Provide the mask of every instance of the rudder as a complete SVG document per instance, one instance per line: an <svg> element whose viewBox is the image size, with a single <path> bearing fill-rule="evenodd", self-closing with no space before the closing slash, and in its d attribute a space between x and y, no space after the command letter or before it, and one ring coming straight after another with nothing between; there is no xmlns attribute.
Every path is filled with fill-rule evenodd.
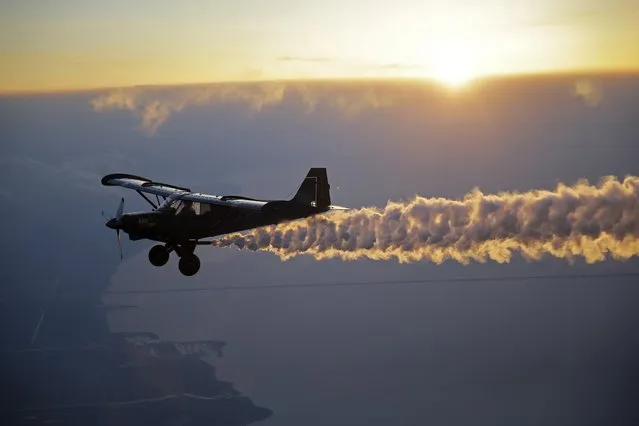
<svg viewBox="0 0 639 426"><path fill-rule="evenodd" d="M311 168L305 178L293 199L293 201L303 204L309 205L320 208L327 208L331 205L330 190L330 186L328 182L326 168Z"/></svg>

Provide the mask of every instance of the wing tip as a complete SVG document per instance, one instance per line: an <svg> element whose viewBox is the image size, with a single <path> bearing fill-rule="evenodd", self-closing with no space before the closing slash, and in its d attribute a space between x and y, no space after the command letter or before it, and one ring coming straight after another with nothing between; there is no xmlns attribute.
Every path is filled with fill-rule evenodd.
<svg viewBox="0 0 639 426"><path fill-rule="evenodd" d="M113 173L111 174L105 175L101 180L102 185L107 186L114 186L115 184L110 182L111 180L124 178L141 180L146 182L150 182L150 180L146 178L140 176L124 173Z"/></svg>

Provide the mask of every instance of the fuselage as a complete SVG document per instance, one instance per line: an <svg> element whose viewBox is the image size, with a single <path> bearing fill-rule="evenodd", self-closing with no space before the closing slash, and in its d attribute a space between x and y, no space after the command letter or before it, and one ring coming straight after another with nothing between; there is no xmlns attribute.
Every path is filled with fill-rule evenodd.
<svg viewBox="0 0 639 426"><path fill-rule="evenodd" d="M171 209L163 209L147 212L140 212L123 214L119 220L114 219L107 224L110 228L119 229L129 234L130 239L134 240L145 239L168 243L180 243L197 240L284 222L304 218L328 211L328 208L321 208L292 201L284 200L280 201L261 202L259 208L251 209L217 208L202 214L175 214Z"/></svg>

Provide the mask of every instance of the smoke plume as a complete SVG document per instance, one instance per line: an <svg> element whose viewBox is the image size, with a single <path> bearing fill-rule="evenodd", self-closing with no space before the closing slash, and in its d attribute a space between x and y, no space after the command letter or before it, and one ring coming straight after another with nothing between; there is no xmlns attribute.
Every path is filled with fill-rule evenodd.
<svg viewBox="0 0 639 426"><path fill-rule="evenodd" d="M367 258L381 260L396 259L400 262L432 261L438 264L450 259L466 264L472 261L483 262L490 259L500 263L509 262L516 251L529 260L538 260L547 255L569 260L584 258L589 264L609 259L626 260L639 254L639 177L627 176L623 181L610 177L603 178L596 187L583 180L572 186L559 183L554 191L539 190L517 193L484 194L476 188L460 200L416 196L410 202L390 202L383 208L370 207L344 211L334 211L306 219L258 229L249 232L227 235L215 241L217 247L235 246L241 249L273 252L285 260L303 254L319 259L337 258L347 260Z"/></svg>

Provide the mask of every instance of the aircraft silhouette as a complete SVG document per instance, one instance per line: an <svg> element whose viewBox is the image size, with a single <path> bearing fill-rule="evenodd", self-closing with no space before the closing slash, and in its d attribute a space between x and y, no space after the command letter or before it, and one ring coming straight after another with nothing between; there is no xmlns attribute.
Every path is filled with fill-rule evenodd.
<svg viewBox="0 0 639 426"><path fill-rule="evenodd" d="M325 168L311 168L294 197L289 200L260 200L234 195L220 196L194 192L187 188L153 181L139 176L121 173L110 174L103 177L101 181L104 186L119 186L134 190L153 207L153 211L129 213L123 213L124 199L121 200L115 217L106 222L107 227L116 230L121 258L120 230L126 232L131 240L147 239L163 243L153 246L148 253L149 262L156 266L162 266L167 263L170 253L174 251L179 257L179 271L188 277L196 274L200 268L200 261L194 252L197 245L211 245L212 241L200 241L203 239L254 228L308 217L332 210L343 210L347 208L331 205L330 189ZM155 196L155 203L146 194Z"/></svg>

